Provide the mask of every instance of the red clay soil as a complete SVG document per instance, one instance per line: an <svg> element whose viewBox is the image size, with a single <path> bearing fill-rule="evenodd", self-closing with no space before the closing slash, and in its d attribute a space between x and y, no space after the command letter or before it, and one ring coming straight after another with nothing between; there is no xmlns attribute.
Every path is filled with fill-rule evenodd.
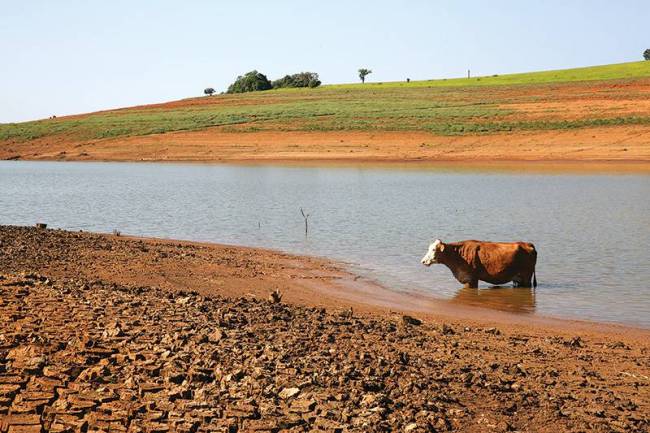
<svg viewBox="0 0 650 433"><path fill-rule="evenodd" d="M497 161L527 161L606 163L613 167L631 163L645 171L650 170L650 127L642 125L618 125L549 131L541 130L480 135L440 136L425 132L401 131L388 132L332 131L290 131L295 125L288 121L276 125L265 122L265 131L245 132L250 124L141 136L94 140L81 140L72 132L57 134L21 143L0 141L0 159L54 160L151 161L255 162L265 161L412 162L442 162L484 163ZM471 93L451 90L435 97L471 104L497 100L500 108L511 110L512 114L502 116L503 121L555 121L602 118L646 117L650 111L650 78L604 82L584 82L531 86L493 86L473 89ZM109 111L121 112L130 110L147 112L256 104L266 105L292 101L332 97L326 92L303 94L255 94L194 98ZM58 118L84 118L87 114Z"/></svg>
<svg viewBox="0 0 650 433"><path fill-rule="evenodd" d="M83 144L72 144L63 137L36 140L26 143L0 146L0 159L135 161L203 161L207 162L278 161L403 162L466 162L521 161L636 163L647 168L650 163L650 127L638 126L606 127L565 131L553 131L472 136L438 136L421 132L224 132L217 128L202 131L182 132L96 141Z"/></svg>
<svg viewBox="0 0 650 433"><path fill-rule="evenodd" d="M405 311L408 304L379 286L360 282L333 262L258 249L0 226L0 314L7 319L0 322L0 432L73 431L335 431L482 432L507 431L546 432L647 432L650 425L650 331L629 328L532 319L530 315L515 321L510 315L468 317L448 309L440 312ZM268 297L277 288L283 298Z"/></svg>

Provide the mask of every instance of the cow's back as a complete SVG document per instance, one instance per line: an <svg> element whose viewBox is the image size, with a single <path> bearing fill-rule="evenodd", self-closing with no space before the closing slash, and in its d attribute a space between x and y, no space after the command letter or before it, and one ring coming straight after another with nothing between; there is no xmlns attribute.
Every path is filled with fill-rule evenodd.
<svg viewBox="0 0 650 433"><path fill-rule="evenodd" d="M523 271L527 272L534 269L536 261L536 251L533 243L521 242L489 242L473 240L467 240L456 243L460 246L461 253L466 261L483 277L491 276L497 280L502 280L507 281L514 275Z"/></svg>

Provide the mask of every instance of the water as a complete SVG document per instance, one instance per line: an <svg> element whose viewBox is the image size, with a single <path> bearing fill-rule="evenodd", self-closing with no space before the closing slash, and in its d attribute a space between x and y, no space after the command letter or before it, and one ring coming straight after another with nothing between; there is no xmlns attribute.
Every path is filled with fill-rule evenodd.
<svg viewBox="0 0 650 433"><path fill-rule="evenodd" d="M116 163L0 162L0 224L32 225L39 220L52 227L107 232L117 229L127 234L206 241L273 248L301 254L317 255L345 261L357 272L397 290L423 292L465 303L481 304L512 311L621 323L650 327L650 175L528 174L448 171L431 169L339 168ZM418 262L435 237L447 241L478 239L503 241L524 240L535 243L538 253L537 277L539 284L537 291L506 289L461 290L449 271L441 265L425 268ZM306 239L300 206L309 214L309 235Z"/></svg>

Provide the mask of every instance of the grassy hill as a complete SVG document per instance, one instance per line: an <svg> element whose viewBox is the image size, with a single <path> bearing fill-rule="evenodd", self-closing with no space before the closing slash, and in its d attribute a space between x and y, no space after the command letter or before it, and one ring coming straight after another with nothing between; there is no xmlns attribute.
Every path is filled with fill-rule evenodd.
<svg viewBox="0 0 650 433"><path fill-rule="evenodd" d="M383 88L412 86L425 87L442 87L457 86L461 87L474 86L507 85L557 83L594 80L610 80L650 77L650 61L638 61L625 63L566 69L498 75L482 76L469 78L439 79L407 82L368 83L364 85L360 83L333 85L327 87L334 88L354 88L365 86L376 88Z"/></svg>
<svg viewBox="0 0 650 433"><path fill-rule="evenodd" d="M312 132L343 131L417 131L442 136L494 134L522 131L546 131L624 125L650 125L650 62L646 61L572 69L484 77L405 82L329 85L314 89L283 89L243 94L192 98L173 102L21 123L0 125L0 147L6 148L32 142L66 142L71 144L182 131L200 131L208 129L223 132L297 131Z"/></svg>

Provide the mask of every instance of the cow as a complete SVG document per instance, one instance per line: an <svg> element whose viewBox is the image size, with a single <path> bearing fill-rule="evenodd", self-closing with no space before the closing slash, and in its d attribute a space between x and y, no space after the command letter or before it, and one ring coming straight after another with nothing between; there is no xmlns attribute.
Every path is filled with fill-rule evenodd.
<svg viewBox="0 0 650 433"><path fill-rule="evenodd" d="M532 243L522 242L503 243L499 242L488 242L473 240L468 240L451 243L444 243L437 238L430 246L421 263L426 266L436 263L446 265L451 271L456 279L468 288L478 288L479 280L492 284L499 285L512 281L515 287L537 287L535 270L537 255L536 249Z"/></svg>

